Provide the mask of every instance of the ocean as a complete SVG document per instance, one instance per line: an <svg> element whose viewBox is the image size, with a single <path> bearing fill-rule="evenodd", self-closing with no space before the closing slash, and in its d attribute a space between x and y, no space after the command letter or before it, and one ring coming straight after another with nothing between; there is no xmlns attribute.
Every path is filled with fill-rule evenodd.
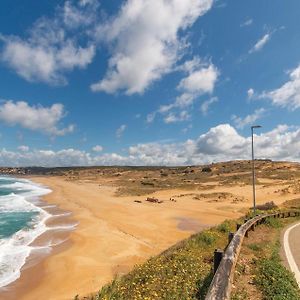
<svg viewBox="0 0 300 300"><path fill-rule="evenodd" d="M43 233L48 230L46 222L52 215L41 205L40 196L48 194L51 190L40 185L35 184L28 180L2 176L0 178L0 288L4 287L11 283L20 277L21 270L32 251L37 248L42 248L37 250L48 252L50 251L50 245L46 245L41 247L31 246L32 242Z"/></svg>

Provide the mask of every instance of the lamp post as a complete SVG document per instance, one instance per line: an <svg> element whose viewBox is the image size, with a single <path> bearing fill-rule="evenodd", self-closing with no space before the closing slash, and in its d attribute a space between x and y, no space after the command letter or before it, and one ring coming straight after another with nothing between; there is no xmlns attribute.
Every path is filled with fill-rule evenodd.
<svg viewBox="0 0 300 300"><path fill-rule="evenodd" d="M255 169L254 152L254 140L253 133L254 129L263 127L259 125L253 125L255 126L251 126L251 130L252 144L252 175L253 193L253 207L254 217L256 214L256 203L255 186Z"/></svg>

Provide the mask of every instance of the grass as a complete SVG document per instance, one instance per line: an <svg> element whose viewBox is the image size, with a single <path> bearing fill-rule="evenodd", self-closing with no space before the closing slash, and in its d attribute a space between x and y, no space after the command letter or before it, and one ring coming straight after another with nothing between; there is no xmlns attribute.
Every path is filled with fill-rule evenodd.
<svg viewBox="0 0 300 300"><path fill-rule="evenodd" d="M109 284L103 287L96 295L86 298L90 300L98 300L102 299L117 300L176 299L185 300L200 299L204 299L206 293L212 279L212 257L215 248L225 248L228 240L227 231L235 228L235 221L226 221L226 224L219 227L213 228L194 235L188 239L172 247L160 255L152 258L145 263L136 267L128 274L120 278L116 278Z"/></svg>
<svg viewBox="0 0 300 300"><path fill-rule="evenodd" d="M227 245L228 237L228 232L234 231L236 226L236 221L226 221L215 227L194 235L170 248L158 256L153 257L143 264L135 267L131 272L124 276L115 278L111 283L103 287L97 294L83 298L89 300L150 300L160 299L189 300L204 299L213 276L212 271L212 254L216 248L224 249ZM264 296L254 299L260 299L283 300L287 299L300 300L299 295L299 291L292 274L282 266L278 255L279 247L278 243L274 244L273 237L275 236L271 235L272 241L267 246L262 242L259 241L248 243L246 248L254 254L254 258L252 264L252 270L253 286ZM271 232L279 233L281 228L288 221L273 218L269 218L265 224L260 226ZM247 298L247 291L242 289L232 295L233 300L244 299L252 299L254 298ZM246 273L246 267L242 264L237 264L236 270L241 274Z"/></svg>
<svg viewBox="0 0 300 300"><path fill-rule="evenodd" d="M277 229L282 228L283 224L282 225L282 220L278 218L277 218L269 217L271 218L267 218L265 224L266 222L266 225L272 228L273 228Z"/></svg>
<svg viewBox="0 0 300 300"><path fill-rule="evenodd" d="M255 284L259 287L263 294L265 299L272 300L300 300L300 292L297 284L294 277L291 272L286 269L282 264L279 254L280 244L278 240L273 248L272 255L268 258L263 258L258 260L257 263L258 268L257 275L255 280Z"/></svg>
<svg viewBox="0 0 300 300"><path fill-rule="evenodd" d="M248 248L254 251L260 251L262 248L262 246L256 243L251 244L247 245Z"/></svg>

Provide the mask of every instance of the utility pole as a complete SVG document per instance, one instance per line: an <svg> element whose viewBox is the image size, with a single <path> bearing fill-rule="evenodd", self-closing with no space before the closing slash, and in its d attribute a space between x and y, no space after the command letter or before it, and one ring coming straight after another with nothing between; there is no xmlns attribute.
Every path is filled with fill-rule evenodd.
<svg viewBox="0 0 300 300"><path fill-rule="evenodd" d="M257 125L253 125L255 126L251 126L251 130L252 144L252 176L253 194L253 207L254 217L256 214L256 201L255 184L255 166L254 149L254 137L253 132L255 128L260 128L263 126Z"/></svg>

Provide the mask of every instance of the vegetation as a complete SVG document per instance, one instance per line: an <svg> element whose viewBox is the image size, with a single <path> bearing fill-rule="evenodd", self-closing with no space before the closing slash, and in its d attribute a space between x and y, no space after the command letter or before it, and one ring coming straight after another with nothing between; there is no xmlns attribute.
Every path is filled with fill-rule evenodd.
<svg viewBox="0 0 300 300"><path fill-rule="evenodd" d="M114 300L155 299L179 299L183 300L194 299L203 299L212 279L211 266L212 268L212 254L215 248L225 248L228 239L227 232L234 230L236 222L232 221L226 221L219 226L194 235L190 238L178 244L156 257L152 258L142 265L136 266L134 270L127 275L120 278L116 278L112 283L105 286L97 294L86 299L93 300L107 299Z"/></svg>
<svg viewBox="0 0 300 300"><path fill-rule="evenodd" d="M268 218L264 225L259 226L254 232L249 234L249 238L245 240L239 258L236 269L234 287L231 299L234 300L260 299L267 300L300 300L300 292L298 286L292 273L283 266L279 253L280 251L280 233L287 224L295 221L295 218L280 219L274 218Z"/></svg>
<svg viewBox="0 0 300 300"><path fill-rule="evenodd" d="M194 235L170 248L161 254L150 259L145 263L134 268L131 272L124 276L115 278L111 283L106 285L96 294L83 298L87 300L144 300L167 299L181 300L204 299L212 279L212 263L213 251L217 248L224 249L227 244L229 232L235 231L236 223L242 220L226 220L222 224ZM260 299L283 300L287 299L300 300L299 291L292 274L282 266L279 255L279 233L284 225L295 220L294 218L286 219L268 218L264 224L257 227L254 232L249 233L249 237L244 240L240 259L237 265L232 300ZM252 217L250 211L246 218ZM293 206L300 203L293 201ZM250 293L248 289L250 285Z"/></svg>
<svg viewBox="0 0 300 300"><path fill-rule="evenodd" d="M90 300L131 300L178 299L182 300L195 299L204 299L212 279L212 254L215 248L226 248L228 232L235 230L236 221L225 220L222 224L194 235L172 247L158 256L151 258L145 263L136 267L128 274L119 278L115 278L111 283L105 286L96 294L83 299ZM280 245L279 240L280 230L289 222L296 219L282 219L268 218L264 225L259 226L249 239L246 238L236 270L234 288L231 300L245 299L300 300L300 293L296 282L292 274L282 265L279 254ZM245 257L245 252L251 258L247 261ZM251 287L249 292L247 285Z"/></svg>
<svg viewBox="0 0 300 300"><path fill-rule="evenodd" d="M278 240L273 249L271 257L259 259L257 262L258 269L257 276L255 280L255 284L260 288L264 295L264 299L273 300L300 300L300 294L299 289L294 277L291 272L286 269L282 264L279 254L280 244Z"/></svg>

